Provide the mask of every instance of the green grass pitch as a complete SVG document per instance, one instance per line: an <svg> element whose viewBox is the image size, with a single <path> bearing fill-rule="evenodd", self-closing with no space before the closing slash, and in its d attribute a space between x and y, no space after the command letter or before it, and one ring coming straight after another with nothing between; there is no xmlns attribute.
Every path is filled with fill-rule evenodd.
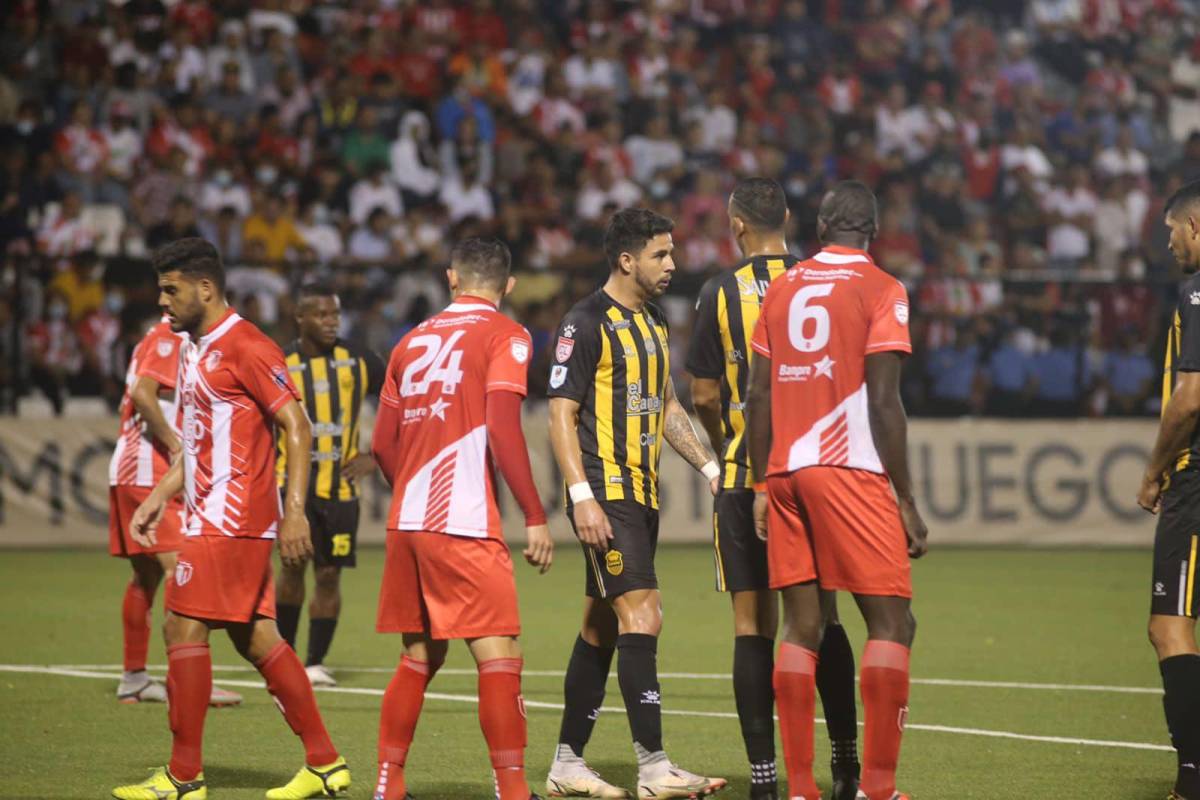
<svg viewBox="0 0 1200 800"><path fill-rule="evenodd" d="M899 783L916 800L1046 800L1060 797L1123 800L1164 800L1174 772L1174 756L1167 749L1155 661L1144 633L1148 603L1149 552L966 550L936 551L915 566L917 635L908 733L905 737ZM120 706L114 700L115 680L84 676L118 672L121 653L119 607L127 566L99 552L6 552L0 559L0 663L0 796L62 800L108 797L111 786L141 778L145 768L164 763L170 749L165 709L160 705ZM667 547L657 557L666 614L659 660L660 672L689 674L663 678L665 742L672 757L685 767L730 778L724 797L747 797L748 777L728 674L732 653L729 601L712 590L711 550L701 547ZM382 550L364 550L357 570L345 573L342 618L329 660L345 690L318 693L322 714L354 773L353 799L372 796L379 700L400 652L400 638L373 633ZM552 572L544 578L518 563L529 714L528 774L539 793L558 730L562 671L577 629L584 563L576 546L560 546ZM458 643L430 692L453 697L427 699L408 766L409 788L421 800L491 797L491 777L474 707L475 679L466 649ZM283 783L302 762L302 749L257 681L240 688L247 700L241 708L210 710L206 735L206 773L213 798L260 798L266 788ZM617 710L602 715L587 756L610 780L633 787L635 771L625 715ZM256 673L220 670L240 663L223 635L215 635L213 651L217 679L252 682ZM851 600L843 597L840 610L859 654L864 630ZM78 676L13 669L13 665L86 665ZM828 745L818 727L818 780L828 788ZM150 660L160 672L166 660L156 629ZM621 706L614 670L605 707ZM963 686L962 681L1016 683L1024 686Z"/></svg>

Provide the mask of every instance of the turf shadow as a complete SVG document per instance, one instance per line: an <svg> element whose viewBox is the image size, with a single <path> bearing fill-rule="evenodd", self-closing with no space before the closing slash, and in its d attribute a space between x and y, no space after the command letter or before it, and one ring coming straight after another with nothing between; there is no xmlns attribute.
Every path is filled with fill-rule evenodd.
<svg viewBox="0 0 1200 800"><path fill-rule="evenodd" d="M210 790L218 790L222 788L244 788L265 790L286 783L293 776L295 772L283 773L276 770L265 770L236 765L205 764L205 777Z"/></svg>

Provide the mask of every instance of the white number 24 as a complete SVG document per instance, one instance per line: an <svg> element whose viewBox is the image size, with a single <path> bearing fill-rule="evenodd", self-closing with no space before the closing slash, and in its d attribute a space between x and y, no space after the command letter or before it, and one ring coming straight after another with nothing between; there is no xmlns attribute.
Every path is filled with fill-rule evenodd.
<svg viewBox="0 0 1200 800"><path fill-rule="evenodd" d="M788 322L788 330L790 342L795 349L805 353L817 352L827 345L830 334L830 317L827 309L820 305L809 305L810 300L829 296L834 288L834 283L823 283L807 286L796 292L789 305ZM805 330L806 324L811 320L814 326L811 335L806 335Z"/></svg>
<svg viewBox="0 0 1200 800"><path fill-rule="evenodd" d="M437 382L442 384L442 394L454 394L463 377L460 367L463 351L454 349L454 345L464 335L464 331L456 331L443 341L440 335L424 335L415 337L410 341L409 349L422 349L422 353L405 368L402 377L400 392L402 397L427 393L432 383Z"/></svg>

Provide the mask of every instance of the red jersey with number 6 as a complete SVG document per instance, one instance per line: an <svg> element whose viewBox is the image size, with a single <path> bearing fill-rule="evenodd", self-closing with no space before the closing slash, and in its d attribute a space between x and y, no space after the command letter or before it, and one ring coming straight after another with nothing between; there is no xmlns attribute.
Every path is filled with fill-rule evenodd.
<svg viewBox="0 0 1200 800"><path fill-rule="evenodd" d="M437 532L474 538L503 538L485 422L487 392L510 391L525 396L532 345L529 333L485 300L464 296L408 333L392 351L380 400L399 412L400 460L397 474L392 476L393 498L387 524L388 530Z"/></svg>
<svg viewBox="0 0 1200 800"><path fill-rule="evenodd" d="M814 465L845 467L884 473L870 430L865 372L866 355L891 351L911 354L908 295L903 284L880 269L865 251L830 245L810 259L799 263L769 285L752 341L754 352L771 359L772 443L766 474L787 474Z"/></svg>

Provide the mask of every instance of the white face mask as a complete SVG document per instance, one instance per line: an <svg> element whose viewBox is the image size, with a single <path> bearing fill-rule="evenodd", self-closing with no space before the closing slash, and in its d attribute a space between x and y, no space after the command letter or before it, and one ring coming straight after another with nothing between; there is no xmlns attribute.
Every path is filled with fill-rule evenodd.
<svg viewBox="0 0 1200 800"><path fill-rule="evenodd" d="M279 175L275 167L268 165L257 168L256 177L259 183L266 185L273 183Z"/></svg>
<svg viewBox="0 0 1200 800"><path fill-rule="evenodd" d="M53 302L48 306L47 311L48 317L52 320L60 321L66 318L68 311L66 304L61 302Z"/></svg>
<svg viewBox="0 0 1200 800"><path fill-rule="evenodd" d="M23 119L16 123L16 128L19 134L24 136L30 134L36 126L35 121Z"/></svg>
<svg viewBox="0 0 1200 800"><path fill-rule="evenodd" d="M115 315L120 313L123 309L125 304L125 300L123 296L120 292L113 291L108 293L105 298L105 306L109 313Z"/></svg>

